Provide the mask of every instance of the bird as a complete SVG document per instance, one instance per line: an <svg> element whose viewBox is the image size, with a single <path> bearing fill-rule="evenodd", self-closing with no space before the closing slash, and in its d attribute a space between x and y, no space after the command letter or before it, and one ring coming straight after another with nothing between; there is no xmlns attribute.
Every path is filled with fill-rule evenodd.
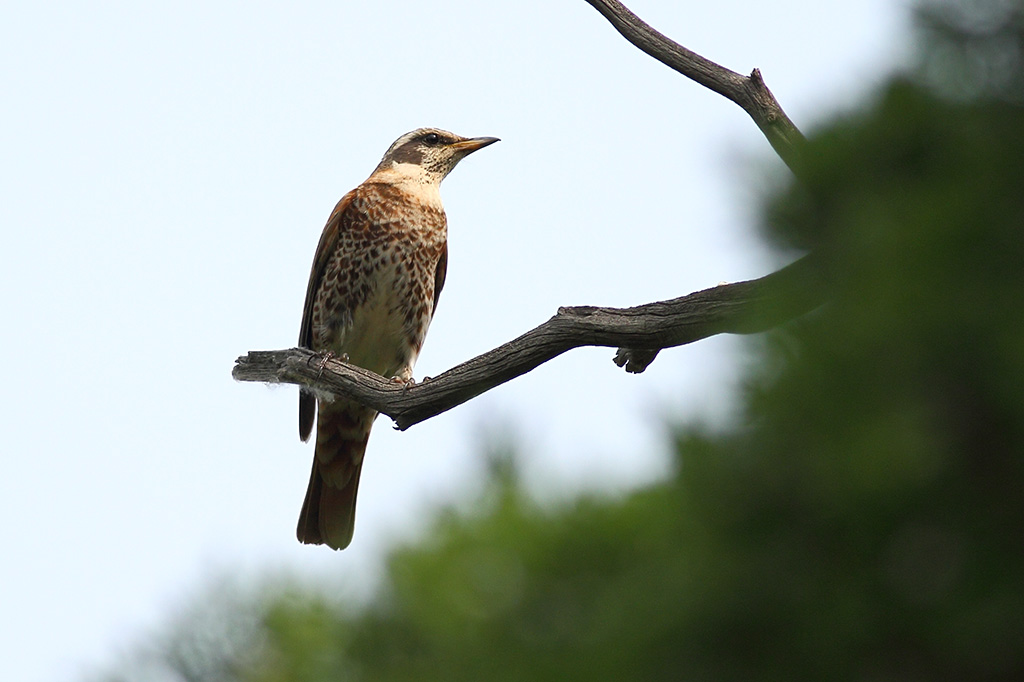
<svg viewBox="0 0 1024 682"><path fill-rule="evenodd" d="M407 385L413 383L413 368L422 347L447 274L447 220L439 191L441 182L465 156L500 140L493 137L462 137L438 128L421 128L400 136L389 148L370 176L338 202L323 229L311 268L300 327L299 346L353 364ZM366 447L376 411L346 399L324 400L300 387L299 434L302 441L308 441L316 422L315 452L310 477L297 528L298 541L305 544L324 544L336 550L347 548L353 537L357 491Z"/></svg>

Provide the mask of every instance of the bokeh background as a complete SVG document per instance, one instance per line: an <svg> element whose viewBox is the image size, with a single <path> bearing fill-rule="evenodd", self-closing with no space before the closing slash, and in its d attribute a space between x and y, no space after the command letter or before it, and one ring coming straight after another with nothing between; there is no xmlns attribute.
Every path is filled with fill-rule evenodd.
<svg viewBox="0 0 1024 682"><path fill-rule="evenodd" d="M629 7L662 32L740 73L758 67L794 122L813 137L805 184L797 188L741 110L636 51L584 2L442 3L25 4L5 9L0 27L2 258L3 382L0 601L8 679L410 679L414 678L519 679L662 677L809 679L1010 679L1020 671L1021 465L1021 237L1021 16L1019 2L771 4L726 0L708 6L636 0ZM629 376L611 364L611 349L577 350L438 418L400 434L379 419L367 453L355 541L343 554L297 545L293 533L313 451L296 439L296 389L233 383L231 362L246 351L294 345L311 255L333 202L367 175L395 136L425 124L504 140L460 165L442 188L450 223L450 277L416 374L432 376L543 321L561 304L633 305L763 274L810 248L825 254L834 305L763 339L720 338L665 352L643 376Z"/></svg>

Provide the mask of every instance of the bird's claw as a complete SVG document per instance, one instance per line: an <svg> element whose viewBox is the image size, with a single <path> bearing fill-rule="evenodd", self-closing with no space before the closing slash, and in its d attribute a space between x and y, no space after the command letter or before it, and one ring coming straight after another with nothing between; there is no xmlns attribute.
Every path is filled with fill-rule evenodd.
<svg viewBox="0 0 1024 682"><path fill-rule="evenodd" d="M409 377L397 376L398 375L391 377L391 382L402 385L406 390L417 383L414 378L410 376Z"/></svg>
<svg viewBox="0 0 1024 682"><path fill-rule="evenodd" d="M339 360L344 363L349 364L349 357L347 353L343 353L337 357L333 351L327 350L319 354L319 368L316 379L317 383L321 379L322 375L326 368L327 363L333 359Z"/></svg>

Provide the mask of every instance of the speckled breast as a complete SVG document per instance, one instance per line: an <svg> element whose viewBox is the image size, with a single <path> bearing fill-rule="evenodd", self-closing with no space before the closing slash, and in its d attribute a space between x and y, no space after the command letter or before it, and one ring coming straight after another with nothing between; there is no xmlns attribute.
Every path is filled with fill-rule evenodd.
<svg viewBox="0 0 1024 682"><path fill-rule="evenodd" d="M338 240L327 264L313 303L312 329L314 349L347 355L350 362L385 376L409 375L420 351L431 319L434 301L435 273L446 243L446 217L440 206L429 204L393 185L368 183L359 188L340 219Z"/></svg>

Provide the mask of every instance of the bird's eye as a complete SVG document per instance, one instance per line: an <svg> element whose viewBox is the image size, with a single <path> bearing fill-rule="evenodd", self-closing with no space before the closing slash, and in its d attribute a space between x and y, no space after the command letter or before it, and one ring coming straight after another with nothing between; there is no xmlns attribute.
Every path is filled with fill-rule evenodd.
<svg viewBox="0 0 1024 682"><path fill-rule="evenodd" d="M441 143L441 137L436 133L429 133L424 135L422 139L426 144L431 145L437 145Z"/></svg>

